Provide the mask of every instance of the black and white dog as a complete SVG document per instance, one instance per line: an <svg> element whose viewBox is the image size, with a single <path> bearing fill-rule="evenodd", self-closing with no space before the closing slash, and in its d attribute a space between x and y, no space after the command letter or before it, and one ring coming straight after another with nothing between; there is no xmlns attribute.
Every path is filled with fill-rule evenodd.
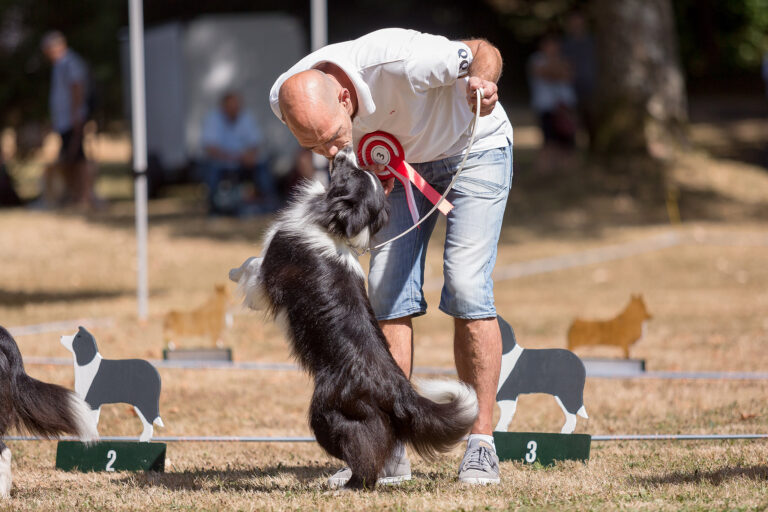
<svg viewBox="0 0 768 512"><path fill-rule="evenodd" d="M238 283L246 305L254 309L264 308L285 326L296 358L314 378L315 386L308 418L318 442L329 454L345 461L353 472L347 487L372 489L387 459L398 442L409 443L420 455L428 457L451 448L469 431L477 416L477 400L473 388L455 381L422 381L418 394L393 358L368 300L363 272L356 255L368 246L370 238L388 221L388 210L382 185L372 174L360 169L350 148L344 148L331 162L331 185L326 189L318 183L308 183L266 234L261 258L250 258L239 268L230 271L230 278Z"/></svg>
<svg viewBox="0 0 768 512"><path fill-rule="evenodd" d="M76 393L57 385L45 383L30 377L25 372L21 354L15 341L7 330L0 326L0 499L9 497L12 484L11 461L11 452L3 442L2 438L10 428L15 427L46 438L53 438L63 434L75 435L86 441L95 440L98 435L89 420L89 407Z"/></svg>
<svg viewBox="0 0 768 512"><path fill-rule="evenodd" d="M105 404L120 403L132 404L144 427L138 441L149 442L153 434L153 424L164 426L159 414L159 400L161 388L161 382L158 372L149 362L138 359L111 360L101 358L94 336L84 328L80 326L78 332L72 336L62 336L60 341L74 356L75 391L87 404L89 411L89 419L95 431L98 424L101 406Z"/></svg>

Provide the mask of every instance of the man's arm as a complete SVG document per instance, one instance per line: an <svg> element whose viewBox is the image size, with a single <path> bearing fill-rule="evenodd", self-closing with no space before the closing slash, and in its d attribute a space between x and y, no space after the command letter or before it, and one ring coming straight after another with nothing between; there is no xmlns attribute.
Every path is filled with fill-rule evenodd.
<svg viewBox="0 0 768 512"><path fill-rule="evenodd" d="M502 65L502 58L499 50L487 41L482 39L461 41L471 49L473 59L468 71L469 78L467 99L473 111L476 105L475 90L482 88L484 96L481 102L481 116L485 116L491 113L498 100L498 88L496 84L501 75Z"/></svg>

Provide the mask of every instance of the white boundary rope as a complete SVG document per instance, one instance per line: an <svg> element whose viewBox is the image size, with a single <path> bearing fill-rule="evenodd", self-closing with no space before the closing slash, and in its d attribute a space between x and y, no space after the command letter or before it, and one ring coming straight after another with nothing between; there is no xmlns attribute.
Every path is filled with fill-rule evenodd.
<svg viewBox="0 0 768 512"><path fill-rule="evenodd" d="M9 333L15 337L61 331L68 331L75 330L81 325L88 327L111 327L114 323L113 318L107 317L105 318L86 318L36 324L12 327L8 328Z"/></svg>
<svg viewBox="0 0 768 512"><path fill-rule="evenodd" d="M604 379L675 380L738 380L757 381L768 380L768 372L715 372L649 371L632 374L610 374L602 372L592 373L588 371L586 377ZM156 368L181 369L210 370L272 371L300 371L299 366L293 363L246 361L239 362L213 361L149 360ZM44 357L25 357L24 364L30 365L41 365L72 366L72 358ZM414 367L414 373L430 375L456 375L455 369L439 367L418 367Z"/></svg>
<svg viewBox="0 0 768 512"><path fill-rule="evenodd" d="M745 440L768 439L768 434L750 433L746 434L655 434L595 435L591 436L591 440L596 442L619 441L685 441L708 440ZM315 437L289 436L160 436L151 438L153 442L186 443L211 443L215 442L230 443L296 443L315 442ZM49 439L32 436L5 436L3 441L57 441ZM138 441L136 436L102 436L99 441ZM61 441L78 441L78 438L70 437L61 437Z"/></svg>

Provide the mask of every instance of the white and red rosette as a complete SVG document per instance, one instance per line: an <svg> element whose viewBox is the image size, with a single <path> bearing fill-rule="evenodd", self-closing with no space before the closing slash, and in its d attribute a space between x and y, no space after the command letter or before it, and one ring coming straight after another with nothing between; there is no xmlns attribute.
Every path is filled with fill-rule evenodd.
<svg viewBox="0 0 768 512"><path fill-rule="evenodd" d="M384 181L394 176L403 183L410 213L415 224L419 218L413 194L412 184L416 186L432 204L436 204L442 196L420 176L412 166L405 161L404 151L402 146L394 136L384 131L377 131L364 135L360 140L357 151L358 161L364 166L376 164L385 165L385 170L376 173L380 180ZM453 205L444 199L437 208L446 215L453 209Z"/></svg>

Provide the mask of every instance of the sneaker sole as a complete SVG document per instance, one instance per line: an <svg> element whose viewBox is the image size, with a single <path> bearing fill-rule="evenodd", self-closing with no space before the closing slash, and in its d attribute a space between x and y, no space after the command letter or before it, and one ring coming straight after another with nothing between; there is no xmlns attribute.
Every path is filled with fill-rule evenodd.
<svg viewBox="0 0 768 512"><path fill-rule="evenodd" d="M406 474L408 475L403 475L379 478L377 481L377 485L398 485L404 482L412 479L412 474ZM327 483L329 488L336 489L344 487L348 481L348 480L344 480L328 481Z"/></svg>
<svg viewBox="0 0 768 512"><path fill-rule="evenodd" d="M379 478L377 481L377 485L396 485L412 479L412 474L403 475L386 477Z"/></svg>
<svg viewBox="0 0 768 512"><path fill-rule="evenodd" d="M460 483L471 485L494 485L500 483L500 478L489 478L477 477L475 478L469 478L459 479Z"/></svg>

